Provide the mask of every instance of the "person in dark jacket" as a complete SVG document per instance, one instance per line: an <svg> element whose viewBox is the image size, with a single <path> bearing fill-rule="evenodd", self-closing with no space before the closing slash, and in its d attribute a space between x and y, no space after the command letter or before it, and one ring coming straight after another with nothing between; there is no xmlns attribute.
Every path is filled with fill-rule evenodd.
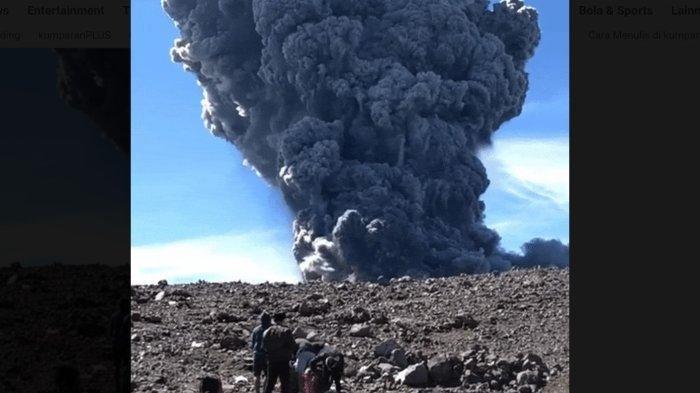
<svg viewBox="0 0 700 393"><path fill-rule="evenodd" d="M293 383L292 386L292 391L302 391L304 379L303 376L309 363L314 357L318 355L325 345L319 342L310 342L305 340L300 346L296 354L296 359L294 363L294 372L292 376Z"/></svg>
<svg viewBox="0 0 700 393"><path fill-rule="evenodd" d="M284 313L278 313L273 316L274 325L268 328L263 335L263 345L267 358L267 372L264 390L265 393L272 393L278 378L280 381L282 393L290 393L290 360L292 360L297 349L297 345L293 337L291 329L282 325L285 317Z"/></svg>
<svg viewBox="0 0 700 393"><path fill-rule="evenodd" d="M319 392L324 392L328 391L334 382L336 392L341 392L341 385L340 383L344 368L344 356L339 352L326 347L315 357L308 363L308 369L315 373L318 378Z"/></svg>
<svg viewBox="0 0 700 393"><path fill-rule="evenodd" d="M260 316L261 324L254 329L252 333L252 342L251 347L254 353L253 363L254 385L256 393L260 393L260 378L261 374L267 367L267 360L263 345L263 334L271 325L271 318L269 314L264 311Z"/></svg>

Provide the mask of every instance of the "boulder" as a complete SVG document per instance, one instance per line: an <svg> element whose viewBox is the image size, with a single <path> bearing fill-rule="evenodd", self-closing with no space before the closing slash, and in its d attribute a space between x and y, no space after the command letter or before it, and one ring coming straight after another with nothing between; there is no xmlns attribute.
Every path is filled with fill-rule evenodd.
<svg viewBox="0 0 700 393"><path fill-rule="evenodd" d="M429 371L430 379L437 384L444 386L453 386L459 384L460 378L464 369L462 362L455 356L447 355L439 355L430 359L427 366Z"/></svg>
<svg viewBox="0 0 700 393"><path fill-rule="evenodd" d="M376 357L382 356L386 358L390 358L392 351L401 347L397 343L394 339L388 339L376 345L374 349L374 353Z"/></svg>
<svg viewBox="0 0 700 393"><path fill-rule="evenodd" d="M429 379L429 373L428 369L424 363L418 363L407 367L407 368L402 371L398 373L395 377L395 381L401 384L413 387L422 387L428 385Z"/></svg>

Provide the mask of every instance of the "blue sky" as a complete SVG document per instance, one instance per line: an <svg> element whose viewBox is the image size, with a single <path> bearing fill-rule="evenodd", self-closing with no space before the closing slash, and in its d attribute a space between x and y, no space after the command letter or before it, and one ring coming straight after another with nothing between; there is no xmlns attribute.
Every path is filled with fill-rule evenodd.
<svg viewBox="0 0 700 393"><path fill-rule="evenodd" d="M132 211L132 283L154 283L163 278L172 282L207 281L298 281L300 276L292 255L292 216L277 189L268 185L242 164L244 158L232 145L209 134L200 119L202 92L192 75L170 61L169 50L179 33L156 0L132 1L132 169L131 173ZM516 251L523 242L535 237L556 238L568 242L569 205L568 182L568 2L533 0L526 2L538 9L543 37L535 56L529 61L530 89L522 115L504 125L496 134L493 147L480 152L492 183L485 196L487 225L499 231L504 248Z"/></svg>

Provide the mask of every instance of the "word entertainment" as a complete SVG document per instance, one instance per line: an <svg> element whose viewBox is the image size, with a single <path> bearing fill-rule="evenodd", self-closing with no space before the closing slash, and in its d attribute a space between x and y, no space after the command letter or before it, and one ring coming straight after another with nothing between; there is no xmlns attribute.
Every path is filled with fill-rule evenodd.
<svg viewBox="0 0 700 393"><path fill-rule="evenodd" d="M700 7L695 7L693 8L686 6L679 7L671 6L671 14L674 15L679 16L696 15L700 15Z"/></svg>

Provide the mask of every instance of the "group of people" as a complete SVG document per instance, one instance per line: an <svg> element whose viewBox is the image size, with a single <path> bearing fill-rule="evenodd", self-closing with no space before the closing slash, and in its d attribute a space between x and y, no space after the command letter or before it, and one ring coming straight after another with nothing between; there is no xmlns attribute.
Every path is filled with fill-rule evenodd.
<svg viewBox="0 0 700 393"><path fill-rule="evenodd" d="M341 392L340 382L344 367L344 359L342 354L330 346L323 343L311 342L304 339L295 340L292 333L291 329L283 324L286 316L282 313L277 313L272 317L264 311L260 317L260 325L253 330L251 347L254 353L253 364L254 381L256 393L260 393L261 375L265 373L263 393L271 393L279 379L282 393L322 393L328 391L334 383L336 392Z"/></svg>
<svg viewBox="0 0 700 393"><path fill-rule="evenodd" d="M260 317L260 324L252 331L253 368L255 393L260 393L262 375L265 374L263 392L271 393L279 380L282 393L323 393L328 391L334 384L336 392L341 392L341 379L344 367L344 358L342 354L330 346L323 343L313 342L303 339L295 339L291 329L283 324L285 317L284 313L276 313L272 317L264 311ZM222 384L219 378L209 376L201 379L199 393L223 393Z"/></svg>

